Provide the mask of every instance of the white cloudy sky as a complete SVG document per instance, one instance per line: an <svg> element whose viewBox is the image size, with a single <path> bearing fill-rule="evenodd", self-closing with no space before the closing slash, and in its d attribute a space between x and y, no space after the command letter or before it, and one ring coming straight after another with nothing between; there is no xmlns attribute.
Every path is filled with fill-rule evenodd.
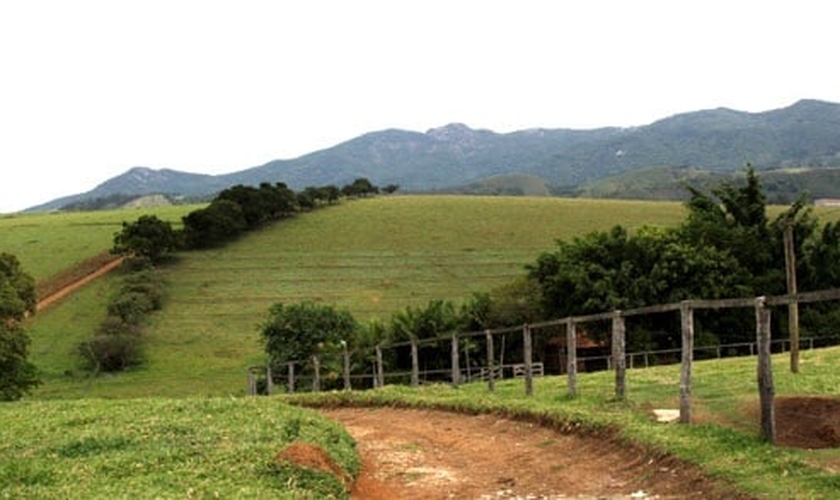
<svg viewBox="0 0 840 500"><path fill-rule="evenodd" d="M570 128L641 125L680 112L723 106L746 111L762 111L786 106L803 97L840 102L840 67L837 55L838 8L830 1L665 1L399 0L215 1L209 0L71 1L32 0L0 2L0 213L18 210L62 196L86 191L136 165L216 174L240 170L280 158L292 158L376 130L393 127L422 131L454 121L502 132L531 127Z"/></svg>

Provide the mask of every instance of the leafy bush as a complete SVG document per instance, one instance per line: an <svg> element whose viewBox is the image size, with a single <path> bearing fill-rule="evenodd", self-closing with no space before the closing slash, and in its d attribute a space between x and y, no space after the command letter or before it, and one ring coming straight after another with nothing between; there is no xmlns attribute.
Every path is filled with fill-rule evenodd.
<svg viewBox="0 0 840 500"><path fill-rule="evenodd" d="M120 371L139 365L142 361L142 355L140 345L140 337L136 335L116 334L114 335L97 335L91 340L80 344L79 351L89 368L95 371L113 372Z"/></svg>

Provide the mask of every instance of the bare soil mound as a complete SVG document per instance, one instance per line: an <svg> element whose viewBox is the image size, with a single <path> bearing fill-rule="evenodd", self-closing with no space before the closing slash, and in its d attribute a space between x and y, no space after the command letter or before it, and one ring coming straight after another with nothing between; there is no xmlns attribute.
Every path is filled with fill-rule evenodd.
<svg viewBox="0 0 840 500"><path fill-rule="evenodd" d="M591 436L568 435L530 423L515 421L492 415L467 415L428 410L339 408L321 410L325 415L343 424L357 441L363 462L363 470L353 489L352 499L502 499L525 498L557 499L574 498L740 498L738 493L705 477L700 471L670 458L654 456L629 445L622 444L609 435Z"/></svg>
<svg viewBox="0 0 840 500"><path fill-rule="evenodd" d="M286 462L301 467L325 473L332 474L337 477L348 487L351 483L351 479L331 457L327 452L317 445L305 442L294 442L278 453L275 457L275 462L280 463Z"/></svg>
<svg viewBox="0 0 840 500"><path fill-rule="evenodd" d="M775 399L776 439L778 445L805 449L832 448L840 446L840 398L818 397L780 397Z"/></svg>

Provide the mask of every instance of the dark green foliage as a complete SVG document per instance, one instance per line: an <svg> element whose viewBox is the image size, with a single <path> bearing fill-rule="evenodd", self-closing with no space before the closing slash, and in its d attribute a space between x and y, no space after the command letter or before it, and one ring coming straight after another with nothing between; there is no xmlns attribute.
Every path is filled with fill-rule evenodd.
<svg viewBox="0 0 840 500"><path fill-rule="evenodd" d="M34 279L23 271L17 258L13 255L6 253L0 253L0 401L18 400L32 388L40 383L34 366L28 360L30 340L21 323L27 314L34 313L37 301L35 293Z"/></svg>
<svg viewBox="0 0 840 500"><path fill-rule="evenodd" d="M77 349L87 368L96 372L110 372L121 371L141 364L143 360L141 349L143 329L147 318L150 313L162 307L164 298L164 283L154 269L127 274L123 279L118 292L109 302L107 308L108 314L98 327L94 338L80 344Z"/></svg>
<svg viewBox="0 0 840 500"><path fill-rule="evenodd" d="M11 401L19 399L32 388L40 383L37 374L36 367L27 361L30 342L25 330L16 322L0 320L0 401Z"/></svg>
<svg viewBox="0 0 840 500"><path fill-rule="evenodd" d="M131 334L110 334L108 335L97 335L92 339L79 345L79 352L88 368L96 372L112 372L123 371L142 363L142 356L139 336Z"/></svg>
<svg viewBox="0 0 840 500"><path fill-rule="evenodd" d="M128 291L119 294L116 298L109 303L107 309L108 315L117 317L125 323L134 325L139 324L145 318L146 314L155 309L152 299L146 294L134 291Z"/></svg>
<svg viewBox="0 0 840 500"><path fill-rule="evenodd" d="M4 252L0 254L0 321L14 320L21 321L27 313L34 313L37 302L34 279L24 272L17 258L13 255Z"/></svg>
<svg viewBox="0 0 840 500"><path fill-rule="evenodd" d="M239 236L247 228L247 222L239 204L230 200L215 200L206 208L195 210L183 218L185 243L187 248L196 249L218 246Z"/></svg>
<svg viewBox="0 0 840 500"><path fill-rule="evenodd" d="M354 337L358 326L352 315L347 310L337 310L330 306L308 301L287 305L279 303L271 307L267 321L262 325L261 332L266 351L271 359L279 366L288 361L308 360L312 355L337 351L344 342L350 342Z"/></svg>
<svg viewBox="0 0 840 500"><path fill-rule="evenodd" d="M816 223L802 196L774 221L769 221L766 214L766 198L754 169L748 167L743 186L723 182L708 194L690 187L691 196L686 205L690 214L680 226L665 230L644 229L632 236L619 226L608 232L595 232L569 242L559 242L557 251L544 253L530 269L530 276L539 283L546 314L551 317L563 317L676 302L687 299L707 299L785 294L786 290L783 236L785 226L792 226L801 281L799 291L840 286L838 263L840 239L837 228L827 224L822 234L814 237ZM698 337L711 341L716 336L723 342L749 341L754 335L753 317L741 311L718 311L713 314L696 314ZM679 329L671 316L635 320L628 324L630 342L659 347L672 347L678 343L676 336L668 333ZM813 309L805 319L817 321Z"/></svg>
<svg viewBox="0 0 840 500"><path fill-rule="evenodd" d="M358 178L351 184L345 185L341 190L344 195L350 197L361 197L379 193L379 188L375 186L366 178Z"/></svg>
<svg viewBox="0 0 840 500"><path fill-rule="evenodd" d="M119 254L135 255L146 258L153 264L159 263L164 257L178 247L178 236L168 221L163 221L153 215L142 215L133 223L123 222L121 231L114 236L114 246L111 252Z"/></svg>

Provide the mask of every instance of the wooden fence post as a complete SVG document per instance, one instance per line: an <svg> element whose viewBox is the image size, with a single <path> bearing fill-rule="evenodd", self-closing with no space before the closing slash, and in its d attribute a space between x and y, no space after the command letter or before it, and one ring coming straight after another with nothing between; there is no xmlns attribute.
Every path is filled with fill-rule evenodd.
<svg viewBox="0 0 840 500"><path fill-rule="evenodd" d="M775 444L776 438L775 424L774 397L775 390L773 382L772 371L771 346L771 311L765 306L765 297L758 297L755 304L758 351L758 365L757 374L760 404L762 438L771 444Z"/></svg>
<svg viewBox="0 0 840 500"><path fill-rule="evenodd" d="M273 392L273 375L270 362L266 368L266 391L267 395L271 395Z"/></svg>
<svg viewBox="0 0 840 500"><path fill-rule="evenodd" d="M378 387L384 387L384 371L382 349L378 344L375 349L376 349L376 373L378 381L375 385Z"/></svg>
<svg viewBox="0 0 840 500"><path fill-rule="evenodd" d="M493 337L489 329L485 331L486 345L487 363L488 385L488 391L493 392L495 388L494 350Z"/></svg>
<svg viewBox="0 0 840 500"><path fill-rule="evenodd" d="M459 342L457 333L453 333L451 337L451 371L452 385L455 387L459 386L460 382L460 375L461 375L459 359Z"/></svg>
<svg viewBox="0 0 840 500"><path fill-rule="evenodd" d="M626 396L626 372L625 349L625 322L620 310L613 313L612 328L612 352L613 364L615 371L615 394L617 399L624 399Z"/></svg>
<svg viewBox="0 0 840 500"><path fill-rule="evenodd" d="M419 366L418 345L418 341L416 337L412 336L411 339L411 355L412 361L411 384L412 387L417 387L419 384Z"/></svg>
<svg viewBox="0 0 840 500"><path fill-rule="evenodd" d="M793 227L789 219L787 220L784 230L784 245L786 268L786 275L787 293L794 296L797 292L796 265L796 259L794 245ZM799 373L799 312L798 301L792 301L788 306L788 321L790 344L790 369L792 373Z"/></svg>
<svg viewBox="0 0 840 500"><path fill-rule="evenodd" d="M523 324L523 346L525 378L525 389L526 395L533 395L532 347L532 339L531 330L528 324Z"/></svg>
<svg viewBox="0 0 840 500"><path fill-rule="evenodd" d="M320 359L316 356L312 356L311 360L312 358L314 373L312 387L313 392L320 392L321 388L320 373Z"/></svg>
<svg viewBox="0 0 840 500"><path fill-rule="evenodd" d="M567 365L567 379L568 395L571 397L577 397L577 365L576 324L573 318L569 318L566 323Z"/></svg>
<svg viewBox="0 0 840 500"><path fill-rule="evenodd" d="M247 373L248 377L248 396L256 396L257 392L255 375L253 369L248 369Z"/></svg>
<svg viewBox="0 0 840 500"><path fill-rule="evenodd" d="M295 377L294 362L288 362L287 365L287 392L291 394L295 392Z"/></svg>
<svg viewBox="0 0 840 500"><path fill-rule="evenodd" d="M350 357L346 342L342 342L343 346L343 386L345 391L349 391L353 388L351 386L350 369Z"/></svg>
<svg viewBox="0 0 840 500"><path fill-rule="evenodd" d="M694 333L693 310L688 301L683 301L680 305L682 340L682 361L680 377L680 423L687 424L691 423L691 398L692 370L694 343Z"/></svg>

